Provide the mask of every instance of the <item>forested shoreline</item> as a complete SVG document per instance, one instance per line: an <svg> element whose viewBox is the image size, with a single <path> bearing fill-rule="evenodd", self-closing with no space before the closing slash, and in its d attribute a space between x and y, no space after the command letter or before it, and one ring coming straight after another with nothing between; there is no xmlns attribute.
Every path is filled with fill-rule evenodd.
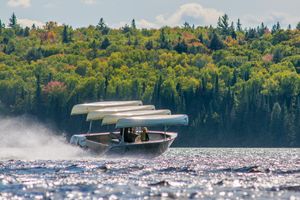
<svg viewBox="0 0 300 200"><path fill-rule="evenodd" d="M254 28L244 27L240 21L231 22L227 15L220 17L217 26L197 26L185 23L180 27L163 27L159 29L137 29L134 19L130 24L118 29L110 28L101 17L97 25L74 29L67 25L59 25L55 22L47 22L44 27L21 27L13 13L7 26L0 21L0 115L17 115L28 114L36 116L40 121L51 121L61 130L70 134L82 131L88 126L82 123L84 117L69 117L73 104L103 100L131 100L140 99L146 104L153 104L158 108L170 108L173 113L187 113L191 121L189 127L179 128L180 136L174 145L181 146L228 146L251 147L300 147L300 24L284 28L278 23L271 27L262 24Z"/></svg>

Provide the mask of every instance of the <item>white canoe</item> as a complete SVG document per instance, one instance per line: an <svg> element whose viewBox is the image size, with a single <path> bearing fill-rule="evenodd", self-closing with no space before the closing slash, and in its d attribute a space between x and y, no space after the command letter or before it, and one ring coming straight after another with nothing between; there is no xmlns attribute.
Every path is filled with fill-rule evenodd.
<svg viewBox="0 0 300 200"><path fill-rule="evenodd" d="M139 127L146 126L144 127L151 126L165 126L184 125L188 125L188 116L186 115L181 115L183 114L179 115L156 115L142 116L138 116L126 118L119 119L117 123L116 124L116 128L122 128L135 127Z"/></svg>
<svg viewBox="0 0 300 200"><path fill-rule="evenodd" d="M123 112L107 115L103 118L102 123L102 125L116 124L119 119L136 116L140 116L155 115L170 115L171 113L171 111L166 109L162 110L147 110L133 111Z"/></svg>
<svg viewBox="0 0 300 200"><path fill-rule="evenodd" d="M128 106L116 107L112 107L96 110L89 112L87 116L87 121L99 120L103 119L106 115L109 115L115 113L130 111L147 110L154 110L155 108L155 106L153 105L143 105L141 106Z"/></svg>
<svg viewBox="0 0 300 200"><path fill-rule="evenodd" d="M138 106L143 104L142 101L105 101L101 102L97 102L80 104L73 106L71 113L71 115L86 114L91 111L106 108L111 107L130 106Z"/></svg>

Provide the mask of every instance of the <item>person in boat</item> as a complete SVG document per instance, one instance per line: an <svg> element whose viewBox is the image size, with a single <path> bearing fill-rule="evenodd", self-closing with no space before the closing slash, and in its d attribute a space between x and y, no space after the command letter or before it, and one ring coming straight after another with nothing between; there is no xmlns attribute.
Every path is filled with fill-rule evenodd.
<svg viewBox="0 0 300 200"><path fill-rule="evenodd" d="M120 130L121 136L124 134L124 142L131 143L135 142L136 137L139 136L135 133L135 129L133 128L125 128Z"/></svg>
<svg viewBox="0 0 300 200"><path fill-rule="evenodd" d="M143 127L142 130L141 137L141 141L149 141L149 137L147 128L145 127Z"/></svg>

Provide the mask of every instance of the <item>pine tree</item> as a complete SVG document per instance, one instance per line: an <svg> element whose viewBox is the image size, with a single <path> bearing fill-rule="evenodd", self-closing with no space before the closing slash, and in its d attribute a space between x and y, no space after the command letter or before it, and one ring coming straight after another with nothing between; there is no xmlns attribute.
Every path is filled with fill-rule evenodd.
<svg viewBox="0 0 300 200"><path fill-rule="evenodd" d="M133 19L131 23L131 28L134 30L136 30L136 26L135 19Z"/></svg>
<svg viewBox="0 0 300 200"><path fill-rule="evenodd" d="M252 39L258 38L258 34L256 28L251 28L247 31L246 32L245 36L247 40Z"/></svg>
<svg viewBox="0 0 300 200"><path fill-rule="evenodd" d="M28 62L35 61L43 57L43 56L41 48L31 48L27 53L25 57Z"/></svg>
<svg viewBox="0 0 300 200"><path fill-rule="evenodd" d="M240 19L238 19L237 24L237 31L241 32L242 30L242 24L240 23Z"/></svg>
<svg viewBox="0 0 300 200"><path fill-rule="evenodd" d="M273 25L271 33L273 34L277 32L277 28L276 25Z"/></svg>
<svg viewBox="0 0 300 200"><path fill-rule="evenodd" d="M175 50L179 53L187 52L188 48L187 43L186 45L185 41L180 38L179 39L179 40L177 44L175 45L174 50Z"/></svg>
<svg viewBox="0 0 300 200"><path fill-rule="evenodd" d="M203 38L203 34L201 32L198 37L199 41L203 44L204 40Z"/></svg>
<svg viewBox="0 0 300 200"><path fill-rule="evenodd" d="M4 28L5 28L5 24L1 22L3 21L0 20L0 35L2 33Z"/></svg>
<svg viewBox="0 0 300 200"><path fill-rule="evenodd" d="M136 37L134 41L134 46L138 46L139 45L139 41L137 37Z"/></svg>
<svg viewBox="0 0 300 200"><path fill-rule="evenodd" d="M229 26L229 18L227 14L226 14L221 17L219 17L218 22L218 28L221 32L224 35L228 35L230 33Z"/></svg>
<svg viewBox="0 0 300 200"><path fill-rule="evenodd" d="M187 22L186 21L183 25L184 28L187 29L191 29L191 27L189 23Z"/></svg>
<svg viewBox="0 0 300 200"><path fill-rule="evenodd" d="M160 48L165 49L171 49L169 40L168 40L166 35L165 32L165 28L162 28L160 32L160 39L159 37Z"/></svg>
<svg viewBox="0 0 300 200"><path fill-rule="evenodd" d="M218 50L223 48L223 44L221 40L216 32L213 32L210 43L210 49L214 50Z"/></svg>
<svg viewBox="0 0 300 200"><path fill-rule="evenodd" d="M277 22L276 27L276 28L278 32L281 28L281 26L279 22Z"/></svg>
<svg viewBox="0 0 300 200"><path fill-rule="evenodd" d="M41 115L43 113L42 110L42 96L41 92L42 94L41 86L40 75L37 74L36 77L36 87L34 101L35 99L35 111L37 115Z"/></svg>
<svg viewBox="0 0 300 200"><path fill-rule="evenodd" d="M128 46L132 45L131 39L130 35L128 38L127 45L130 45Z"/></svg>
<svg viewBox="0 0 300 200"><path fill-rule="evenodd" d="M13 13L10 19L9 20L9 27L14 28L16 28L17 24L17 18L15 14Z"/></svg>
<svg viewBox="0 0 300 200"><path fill-rule="evenodd" d="M101 30L106 27L106 25L103 18L100 18L100 19L96 27L100 30Z"/></svg>
<svg viewBox="0 0 300 200"><path fill-rule="evenodd" d="M257 31L260 36L264 35L266 28L263 22L262 22L260 27L258 27L258 31Z"/></svg>
<svg viewBox="0 0 300 200"><path fill-rule="evenodd" d="M70 36L69 29L68 31L69 27L66 25L64 25L63 29L62 38L62 42L65 43L69 43L71 39Z"/></svg>
<svg viewBox="0 0 300 200"><path fill-rule="evenodd" d="M30 28L26 26L24 30L23 36L26 37L28 37L30 34Z"/></svg>
<svg viewBox="0 0 300 200"><path fill-rule="evenodd" d="M299 30L300 30L300 22L298 22L297 26L296 24L296 29Z"/></svg>
<svg viewBox="0 0 300 200"><path fill-rule="evenodd" d="M122 31L124 34L129 33L130 33L131 29L128 24L125 24L123 28L122 26Z"/></svg>
<svg viewBox="0 0 300 200"><path fill-rule="evenodd" d="M14 52L16 48L15 47L15 43L11 40L9 40L7 45L5 46L3 50L5 52L3 53L10 54Z"/></svg>
<svg viewBox="0 0 300 200"><path fill-rule="evenodd" d="M149 50L153 49L153 42L154 41L150 40L146 42L145 47L148 51Z"/></svg>
<svg viewBox="0 0 300 200"><path fill-rule="evenodd" d="M271 138L273 143L277 143L275 142L279 139L278 137L282 132L283 131L282 116L283 114L282 109L279 103L277 102L275 103L274 103L271 114L271 117L270 130L272 134L272 138Z"/></svg>
<svg viewBox="0 0 300 200"><path fill-rule="evenodd" d="M105 39L102 41L101 45L101 49L105 49L111 44L108 38L106 36Z"/></svg>
<svg viewBox="0 0 300 200"><path fill-rule="evenodd" d="M93 40L93 41L90 45L91 50L92 48L91 53L91 58L94 59L97 57L97 45L95 40Z"/></svg>
<svg viewBox="0 0 300 200"><path fill-rule="evenodd" d="M273 62L278 63L282 60L284 56L282 50L280 48L276 48L274 51L273 56Z"/></svg>
<svg viewBox="0 0 300 200"><path fill-rule="evenodd" d="M100 18L99 22L96 27L103 35L107 35L109 33L110 29L105 23L103 18Z"/></svg>
<svg viewBox="0 0 300 200"><path fill-rule="evenodd" d="M234 23L232 21L230 28L230 34L233 39L236 39L237 37L237 35L235 31Z"/></svg>

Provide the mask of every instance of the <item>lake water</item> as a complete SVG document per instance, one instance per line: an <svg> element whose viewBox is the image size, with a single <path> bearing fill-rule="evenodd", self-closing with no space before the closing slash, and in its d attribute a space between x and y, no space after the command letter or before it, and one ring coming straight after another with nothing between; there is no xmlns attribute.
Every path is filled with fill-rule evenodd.
<svg viewBox="0 0 300 200"><path fill-rule="evenodd" d="M16 199L20 198L29 199L35 198L40 199L78 199L82 198L87 199L128 199L197 199L201 198L210 199L300 199L300 149L228 149L188 148L180 149L172 148L165 154L157 158L149 160L137 159L110 159L98 158L80 151L72 155L64 151L60 153L54 149L45 155L45 160L41 159L42 154L32 154L24 149L18 151L13 147L1 149L4 153L0 154L0 199ZM58 160L54 159L56 153ZM36 158L40 160L31 160Z"/></svg>

